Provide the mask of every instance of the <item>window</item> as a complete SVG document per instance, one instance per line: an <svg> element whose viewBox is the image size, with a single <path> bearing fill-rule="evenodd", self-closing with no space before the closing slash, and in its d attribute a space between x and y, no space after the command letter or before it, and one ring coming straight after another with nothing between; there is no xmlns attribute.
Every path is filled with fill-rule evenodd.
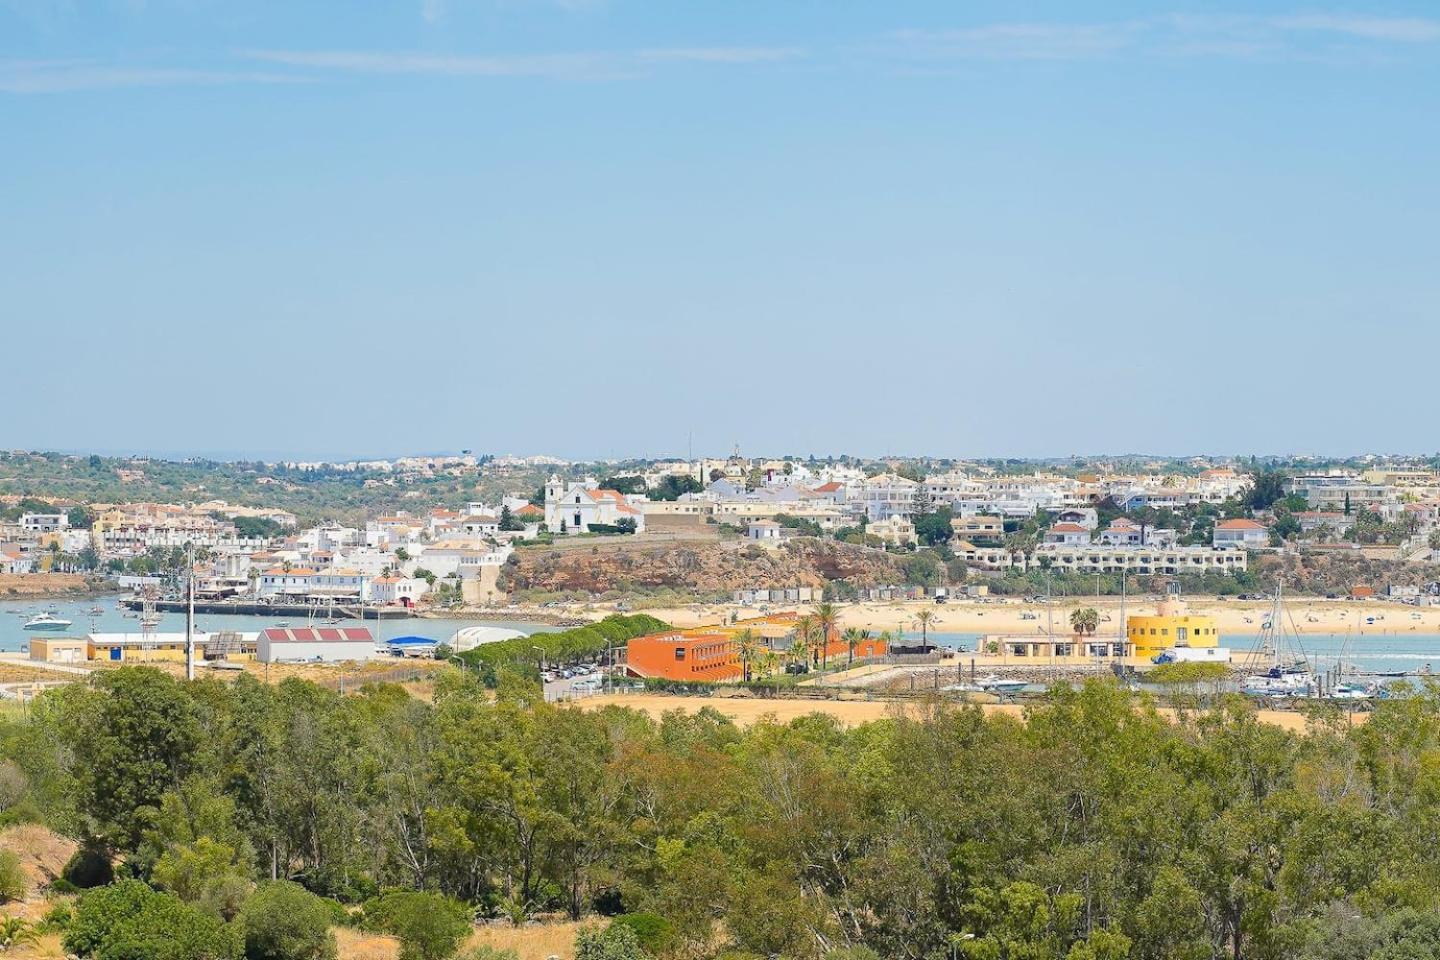
<svg viewBox="0 0 1440 960"><path fill-rule="evenodd" d="M680 663L686 659L686 653L684 647L677 647L675 650L675 660Z"/></svg>

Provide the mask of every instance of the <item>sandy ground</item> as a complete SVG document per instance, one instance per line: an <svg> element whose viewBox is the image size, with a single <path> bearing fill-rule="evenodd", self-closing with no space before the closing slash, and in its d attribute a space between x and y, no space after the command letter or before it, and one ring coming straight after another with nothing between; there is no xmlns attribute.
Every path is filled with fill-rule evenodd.
<svg viewBox="0 0 1440 960"><path fill-rule="evenodd" d="M486 946L502 950L515 950L520 960L542 960L554 956L569 960L574 957L575 931L584 924L560 922L529 925L517 928L506 924L487 925L478 928L461 951ZM338 960L396 960L399 952L398 942L392 937L341 928L336 928Z"/></svg>
<svg viewBox="0 0 1440 960"><path fill-rule="evenodd" d="M844 726L853 726L890 717L922 715L928 708L922 704L877 700L870 701L782 700L739 698L709 698L635 694L631 695L608 695L586 699L580 703L584 709L597 709L609 705L623 706L642 711L657 718L667 711L678 710L692 714L708 705L745 727L766 718L784 722L814 713L821 713L836 717ZM1296 732L1304 732L1307 718L1297 712L1260 710L1256 715L1262 721ZM1002 714L1023 717L1023 706L1015 704L982 704L981 709L988 715ZM1159 711L1162 715L1173 716L1174 712L1167 708ZM1363 722L1365 714L1355 714L1355 722Z"/></svg>
<svg viewBox="0 0 1440 960"><path fill-rule="evenodd" d="M854 626L878 631L899 629L919 633L915 615L924 608L937 615L929 630L945 633L999 634L1038 634L1046 632L1047 618L1053 621L1055 632L1067 631L1071 611L1081 607L1095 607L1102 615L1101 634L1118 629L1120 618L1120 598L1056 598L1047 612L1045 603L1027 603L1019 599L966 600L937 605L930 601L869 602L839 605L843 626ZM1286 610L1296 632L1311 634L1352 634L1359 636L1408 634L1440 634L1440 608L1418 607L1387 601L1287 600ZM1272 609L1269 602L1225 600L1198 597L1186 599L1190 614L1215 617L1223 635L1254 636ZM696 605L645 611L676 626L689 627L729 621L733 612L742 619L759 615L760 609L730 605ZM1126 598L1125 616L1152 615L1156 610L1156 598ZM770 605L768 613L793 609L808 613L809 606Z"/></svg>
<svg viewBox="0 0 1440 960"><path fill-rule="evenodd" d="M94 589L82 574L46 573L28 574L0 574L0 598L11 599L46 599L70 597L92 593Z"/></svg>

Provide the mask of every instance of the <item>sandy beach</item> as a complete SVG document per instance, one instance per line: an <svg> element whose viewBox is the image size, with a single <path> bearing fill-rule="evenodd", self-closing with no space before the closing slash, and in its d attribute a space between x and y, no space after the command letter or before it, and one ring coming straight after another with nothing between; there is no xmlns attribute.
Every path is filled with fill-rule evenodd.
<svg viewBox="0 0 1440 960"><path fill-rule="evenodd" d="M975 634L1043 634L1050 620L1056 632L1068 631L1070 612L1081 607L1094 607L1101 612L1101 635L1119 630L1120 598L1057 598L1048 606L1016 599L952 600L940 606L930 601L900 601L839 604L842 625L868 629L918 631L915 614L928 609L936 615L929 628L932 632ZM1412 606L1388 601L1300 599L1286 602L1287 628L1302 634L1351 634L1357 637L1440 634L1440 608ZM1190 614L1215 617L1222 636L1248 637L1256 635L1272 610L1269 602L1195 597L1186 599ZM730 621L732 613L742 619L760 614L760 608L701 604L645 611L676 626L689 627ZM1152 596L1126 599L1125 616L1154 614L1158 599ZM767 611L795 610L808 613L810 605L771 605Z"/></svg>

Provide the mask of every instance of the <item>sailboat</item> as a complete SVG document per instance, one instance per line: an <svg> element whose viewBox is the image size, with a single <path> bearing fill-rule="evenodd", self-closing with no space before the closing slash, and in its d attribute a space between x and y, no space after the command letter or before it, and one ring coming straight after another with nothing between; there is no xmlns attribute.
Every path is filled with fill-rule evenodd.
<svg viewBox="0 0 1440 960"><path fill-rule="evenodd" d="M1268 697L1312 697L1317 691L1318 685L1311 666L1305 657L1296 632L1286 634L1286 613L1283 603L1283 581L1277 578L1273 607L1263 623L1256 644L1245 661L1245 668L1257 672L1244 676L1240 683L1241 692L1249 696Z"/></svg>

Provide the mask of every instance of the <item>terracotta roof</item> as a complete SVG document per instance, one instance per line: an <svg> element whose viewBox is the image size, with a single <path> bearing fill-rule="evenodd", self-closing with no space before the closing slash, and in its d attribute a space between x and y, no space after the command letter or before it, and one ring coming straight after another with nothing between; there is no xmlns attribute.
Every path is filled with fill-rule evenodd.
<svg viewBox="0 0 1440 960"><path fill-rule="evenodd" d="M515 515L520 516L544 516L544 509L534 504L528 504L515 511Z"/></svg>
<svg viewBox="0 0 1440 960"><path fill-rule="evenodd" d="M1216 529L1237 530L1261 530L1265 529L1265 525L1249 519L1233 519L1231 520L1226 520L1216 524Z"/></svg>
<svg viewBox="0 0 1440 960"><path fill-rule="evenodd" d="M263 634L266 639L273 643L347 642L373 644L373 636L368 628L283 628L275 627L264 629Z"/></svg>
<svg viewBox="0 0 1440 960"><path fill-rule="evenodd" d="M1072 533L1083 533L1087 532L1085 528L1077 524L1071 523L1058 523L1051 527L1051 532Z"/></svg>
<svg viewBox="0 0 1440 960"><path fill-rule="evenodd" d="M836 492L841 489L843 485L837 481L831 481L814 488L815 492L824 493Z"/></svg>

